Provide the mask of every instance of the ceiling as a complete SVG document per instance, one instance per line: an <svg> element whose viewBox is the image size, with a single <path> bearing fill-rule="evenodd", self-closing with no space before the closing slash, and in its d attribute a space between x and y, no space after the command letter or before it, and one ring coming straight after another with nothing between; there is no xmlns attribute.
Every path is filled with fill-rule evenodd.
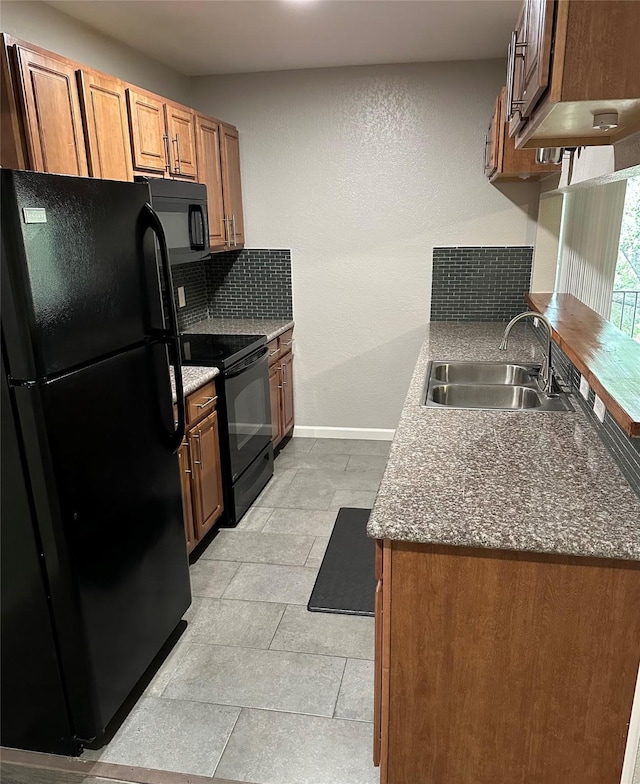
<svg viewBox="0 0 640 784"><path fill-rule="evenodd" d="M50 5L104 33L187 75L220 74L337 66L496 58L506 57L506 46L522 0L98 0L50 0Z"/></svg>

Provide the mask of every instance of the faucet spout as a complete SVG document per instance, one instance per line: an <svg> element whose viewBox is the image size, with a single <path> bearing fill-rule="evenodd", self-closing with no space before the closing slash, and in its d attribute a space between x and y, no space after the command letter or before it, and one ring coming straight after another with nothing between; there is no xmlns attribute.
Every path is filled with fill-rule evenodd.
<svg viewBox="0 0 640 784"><path fill-rule="evenodd" d="M543 314L533 311L526 311L514 317L508 324L505 329L499 349L503 351L507 349L509 335L514 325L525 318L530 318L537 319L546 325L547 331L547 341L546 354L541 369L540 374L543 384L543 392L546 394L552 394L552 388L553 374L551 364L552 326L548 319Z"/></svg>

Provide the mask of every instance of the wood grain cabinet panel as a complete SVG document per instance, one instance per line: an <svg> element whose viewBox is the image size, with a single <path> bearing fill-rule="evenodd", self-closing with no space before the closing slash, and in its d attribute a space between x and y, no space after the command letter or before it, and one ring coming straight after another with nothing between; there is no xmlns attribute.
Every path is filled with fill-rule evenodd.
<svg viewBox="0 0 640 784"><path fill-rule="evenodd" d="M282 419L282 409L281 400L282 396L281 392L282 388L282 372L280 364L278 363L273 365L269 369L269 380L272 428L272 439L274 446L278 444L281 439L283 430Z"/></svg>
<svg viewBox="0 0 640 784"><path fill-rule="evenodd" d="M87 144L89 174L97 178L129 181L133 180L132 155L125 90L124 86L120 80L85 70L79 70L78 75L78 83Z"/></svg>
<svg viewBox="0 0 640 784"><path fill-rule="evenodd" d="M242 198L239 145L239 139L237 129L222 123L221 128L221 158L225 214L228 222L229 243L232 247L245 244Z"/></svg>
<svg viewBox="0 0 640 784"><path fill-rule="evenodd" d="M281 365L282 373L282 411L283 433L287 433L294 427L294 391L293 387L294 383L293 374L293 353L291 351L283 357Z"/></svg>
<svg viewBox="0 0 640 784"><path fill-rule="evenodd" d="M225 249L227 242L227 236L225 228L220 151L220 124L216 121L197 114L195 120L198 175L198 181L206 185L207 189L209 236L211 250Z"/></svg>
<svg viewBox="0 0 640 784"><path fill-rule="evenodd" d="M291 432L295 424L294 403L293 352L293 328L269 342L269 379L273 445L277 446L284 437Z"/></svg>
<svg viewBox="0 0 640 784"><path fill-rule="evenodd" d="M165 124L164 105L162 101L128 88L127 93L132 150L133 154L133 168L140 172L148 172L164 175L170 168L169 147Z"/></svg>
<svg viewBox="0 0 640 784"><path fill-rule="evenodd" d="M65 61L33 51L19 44L15 49L21 90L30 167L35 170L52 173L86 176L88 172L84 136L77 90L75 68Z"/></svg>
<svg viewBox="0 0 640 784"><path fill-rule="evenodd" d="M527 0L525 8L525 45L523 55L523 63L521 93L521 98L523 102L522 116L528 118L549 84L553 33L553 21L555 0Z"/></svg>
<svg viewBox="0 0 640 784"><path fill-rule="evenodd" d="M197 171L194 114L190 109L170 104L165 104L166 122L166 130L169 138L171 166L171 173L173 177L196 179Z"/></svg>
<svg viewBox="0 0 640 784"><path fill-rule="evenodd" d="M199 540L206 534L221 515L223 510L223 496L221 474L218 419L218 414L214 411L188 432L187 436L191 450L193 487L195 515L195 535Z"/></svg>
<svg viewBox="0 0 640 784"><path fill-rule="evenodd" d="M445 782L488 784L619 784L640 657L640 564L633 562L393 542L384 542L382 589L382 655L376 657L376 688L380 688L381 780L394 784ZM390 666L386 676L385 656Z"/></svg>

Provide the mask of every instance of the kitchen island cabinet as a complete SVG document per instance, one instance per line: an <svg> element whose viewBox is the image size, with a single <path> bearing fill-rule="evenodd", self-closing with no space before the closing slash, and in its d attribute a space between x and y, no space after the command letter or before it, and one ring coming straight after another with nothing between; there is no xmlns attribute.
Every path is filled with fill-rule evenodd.
<svg viewBox="0 0 640 784"><path fill-rule="evenodd" d="M544 413L423 407L425 384L432 360L537 363L545 352L530 330L518 324L511 333L506 353L498 350L505 324L433 322L428 327L367 528L376 545L374 763L379 764L381 784L454 782L458 784L619 784L625 758L635 753L636 738L629 731L640 658L640 498L608 451L591 420L575 399L573 411Z"/></svg>

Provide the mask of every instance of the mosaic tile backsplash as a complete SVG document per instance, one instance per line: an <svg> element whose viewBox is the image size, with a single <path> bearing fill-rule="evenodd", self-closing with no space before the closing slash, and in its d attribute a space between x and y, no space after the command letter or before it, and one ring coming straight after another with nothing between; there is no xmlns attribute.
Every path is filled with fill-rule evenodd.
<svg viewBox="0 0 640 784"><path fill-rule="evenodd" d="M433 250L431 321L491 321L508 320L523 310L523 294L529 290L533 257L533 246L513 246L509 247L438 247Z"/></svg>
<svg viewBox="0 0 640 784"><path fill-rule="evenodd" d="M215 254L206 260L172 267L174 293L180 330L185 331L196 322L209 317L230 317L243 318L256 317L289 319L293 317L291 278L291 250L253 249L244 249ZM177 288L185 286L186 307L178 308Z"/></svg>
<svg viewBox="0 0 640 784"><path fill-rule="evenodd" d="M552 342L552 365L556 374L571 390L574 394L573 401L579 405L592 422L616 463L636 494L640 497L640 438L630 438L606 410L603 424L599 421L593 410L595 394L590 388L588 401L583 398L579 391L580 379L580 372L558 345ZM541 343L546 346L546 330L542 327L535 328L531 326Z"/></svg>

